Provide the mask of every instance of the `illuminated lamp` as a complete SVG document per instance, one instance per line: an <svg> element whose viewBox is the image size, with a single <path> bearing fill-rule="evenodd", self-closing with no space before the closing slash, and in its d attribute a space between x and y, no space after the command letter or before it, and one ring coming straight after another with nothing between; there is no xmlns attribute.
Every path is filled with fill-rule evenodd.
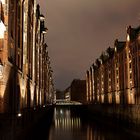
<svg viewBox="0 0 140 140"><path fill-rule="evenodd" d="M44 15L40 15L40 20L42 21L46 20L45 19Z"/></svg>
<svg viewBox="0 0 140 140"><path fill-rule="evenodd" d="M6 30L6 28L3 22L2 21L1 19L0 21L0 39L3 39L4 37L4 33Z"/></svg>
<svg viewBox="0 0 140 140"><path fill-rule="evenodd" d="M46 28L45 27L42 31L43 34L46 34L48 29Z"/></svg>

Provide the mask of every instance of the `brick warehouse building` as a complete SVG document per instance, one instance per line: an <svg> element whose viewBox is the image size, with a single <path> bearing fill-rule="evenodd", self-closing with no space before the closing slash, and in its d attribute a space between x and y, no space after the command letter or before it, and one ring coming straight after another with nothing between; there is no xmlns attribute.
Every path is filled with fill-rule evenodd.
<svg viewBox="0 0 140 140"><path fill-rule="evenodd" d="M140 47L140 27L136 28L131 28L131 26L130 25L127 29L127 39L125 43L125 41L121 41L115 40L114 47L115 48L110 48L110 47L99 57L87 72L86 75L87 90L86 94L87 98L87 102L105 103L126 104L139 104L140 100Z"/></svg>
<svg viewBox="0 0 140 140"><path fill-rule="evenodd" d="M83 103L87 102L86 101L86 80L74 79L71 84L70 87L70 99L71 101L75 101Z"/></svg>
<svg viewBox="0 0 140 140"><path fill-rule="evenodd" d="M140 128L140 72L140 27L134 28L133 29L130 25L127 29L127 36L126 41L121 41L115 40L113 48L107 48L107 50L103 53L101 55L93 64L90 69L91 70L87 70L86 75L86 90L86 103L89 104L88 107L89 111L90 111L95 115L105 116L103 117L105 118L109 118L109 120L115 120L122 124L126 125L133 125L134 130L139 130Z"/></svg>
<svg viewBox="0 0 140 140"><path fill-rule="evenodd" d="M52 103L54 95L53 91L54 91L52 74L52 70L50 64L50 58L48 54L47 48L47 44L46 44L44 39L47 29L44 24L45 18L44 16L40 14L40 9L39 5L36 5L36 0L1 0L0 3L0 46L0 113L4 113L9 112L19 114L17 113L21 113L24 108L35 108L44 106L48 103Z"/></svg>

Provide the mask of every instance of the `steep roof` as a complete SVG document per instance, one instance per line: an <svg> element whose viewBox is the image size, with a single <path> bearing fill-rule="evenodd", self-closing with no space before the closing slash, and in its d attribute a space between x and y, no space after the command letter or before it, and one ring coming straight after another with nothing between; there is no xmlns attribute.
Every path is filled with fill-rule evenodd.
<svg viewBox="0 0 140 140"><path fill-rule="evenodd" d="M118 41L118 39L116 39L114 45L116 47L117 51L121 51L123 48L124 50L124 48L126 44L126 42L124 41Z"/></svg>
<svg viewBox="0 0 140 140"><path fill-rule="evenodd" d="M130 38L131 41L135 40L140 32L140 26L136 27L138 28L133 28L130 26L128 26L127 29L127 33L129 34Z"/></svg>

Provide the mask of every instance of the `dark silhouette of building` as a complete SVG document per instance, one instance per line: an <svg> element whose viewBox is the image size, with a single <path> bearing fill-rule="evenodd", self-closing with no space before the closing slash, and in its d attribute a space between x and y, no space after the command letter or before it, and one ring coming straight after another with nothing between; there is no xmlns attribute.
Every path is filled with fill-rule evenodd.
<svg viewBox="0 0 140 140"><path fill-rule="evenodd" d="M59 90L56 90L56 100L66 99L64 97L64 92Z"/></svg>
<svg viewBox="0 0 140 140"><path fill-rule="evenodd" d="M86 101L86 80L74 79L71 84L70 87L70 91L71 101L77 101L83 103L87 102Z"/></svg>

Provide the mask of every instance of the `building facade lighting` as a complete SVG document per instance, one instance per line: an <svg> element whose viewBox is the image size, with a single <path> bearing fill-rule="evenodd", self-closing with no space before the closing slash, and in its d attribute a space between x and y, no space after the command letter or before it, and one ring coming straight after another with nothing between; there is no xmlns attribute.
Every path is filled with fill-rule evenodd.
<svg viewBox="0 0 140 140"><path fill-rule="evenodd" d="M4 33L6 30L6 28L3 22L2 21L1 19L0 22L0 39L4 39Z"/></svg>
<svg viewBox="0 0 140 140"><path fill-rule="evenodd" d="M5 4L5 0L0 0L1 3L2 1L2 4Z"/></svg>

